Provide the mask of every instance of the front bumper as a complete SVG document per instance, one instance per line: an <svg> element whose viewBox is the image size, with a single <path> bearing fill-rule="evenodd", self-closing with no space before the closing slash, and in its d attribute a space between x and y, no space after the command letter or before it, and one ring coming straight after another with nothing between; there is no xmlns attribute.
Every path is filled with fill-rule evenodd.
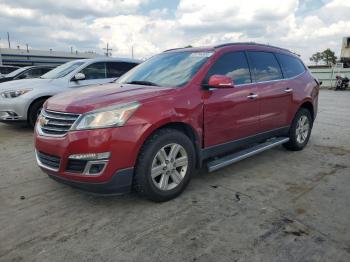
<svg viewBox="0 0 350 262"><path fill-rule="evenodd" d="M111 180L103 183L92 183L80 182L66 179L62 177L48 173L49 177L53 179L58 182L68 185L81 190L97 194L106 195L116 195L128 193L131 189L134 170L132 167L127 169L123 169L118 171L113 175Z"/></svg>
<svg viewBox="0 0 350 262"><path fill-rule="evenodd" d="M132 183L133 171L139 148L138 142L139 136L139 132L142 132L142 126L123 126L125 127L98 129L94 130L71 131L62 137L44 136L39 134L35 128L35 145L36 151L59 159L59 163L56 168L51 168L42 164L38 161L40 168L52 178L60 182L85 190L101 194L123 193L129 191ZM69 156L76 154L104 153L105 152L110 152L110 156L103 170L97 175L89 175L82 173L73 172L69 170Z"/></svg>
<svg viewBox="0 0 350 262"><path fill-rule="evenodd" d="M3 122L9 122L14 121L12 122L19 121L23 121L27 120L27 115L26 111L25 104L20 98L6 99L0 97L0 121Z"/></svg>

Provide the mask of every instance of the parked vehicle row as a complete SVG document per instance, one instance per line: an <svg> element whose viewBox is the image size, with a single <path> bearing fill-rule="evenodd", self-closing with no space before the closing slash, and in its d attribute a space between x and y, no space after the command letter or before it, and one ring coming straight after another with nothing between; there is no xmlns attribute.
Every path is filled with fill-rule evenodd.
<svg viewBox="0 0 350 262"><path fill-rule="evenodd" d="M8 123L13 123L22 122L27 123L33 127L44 103L48 98L58 93L79 87L84 87L96 84L104 84L115 80L140 62L139 60L120 58L116 59L112 58L98 58L94 59L89 59L75 60L64 64L50 71L38 78L13 81L0 84L0 121ZM31 70L29 68L22 70Z"/></svg>
<svg viewBox="0 0 350 262"><path fill-rule="evenodd" d="M16 66L5 66L1 65L0 68L0 79L6 75L20 68Z"/></svg>
<svg viewBox="0 0 350 262"><path fill-rule="evenodd" d="M53 69L53 67L43 66L27 66L25 67L19 68L5 75L1 78L0 79L0 83L6 82L14 80L26 79L37 78L43 75L49 71Z"/></svg>
<svg viewBox="0 0 350 262"><path fill-rule="evenodd" d="M60 182L92 192L104 194L117 194L129 192L133 188L141 195L155 201L166 201L179 195L187 186L195 169L205 164L210 172L281 144L290 150L302 150L308 142L317 112L319 85L298 56L285 49L252 43L234 43L204 48L186 48L169 50L153 57L132 69L113 83L83 88L57 94L46 101L35 127L35 146L38 165L52 178ZM83 62L76 61L49 72L38 86L49 86L46 90L67 90L70 85L74 86L83 79L89 81L90 70L83 70ZM15 98L24 102L31 100L37 89L34 79L31 85L25 85L16 91L22 94ZM104 61L102 68L91 70L93 74L99 72L108 77L108 65ZM26 119L27 106L17 114ZM8 106L13 105L13 100L9 99Z"/></svg>

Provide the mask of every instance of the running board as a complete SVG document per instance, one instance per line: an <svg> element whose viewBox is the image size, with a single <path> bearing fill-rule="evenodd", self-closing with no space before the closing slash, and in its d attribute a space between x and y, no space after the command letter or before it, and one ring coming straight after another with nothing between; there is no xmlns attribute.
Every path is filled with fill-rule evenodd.
<svg viewBox="0 0 350 262"><path fill-rule="evenodd" d="M269 140L265 142L249 148L223 157L212 161L207 164L208 169L209 173L217 170L221 168L247 158L251 156L255 155L272 148L285 143L289 141L289 137L278 137Z"/></svg>

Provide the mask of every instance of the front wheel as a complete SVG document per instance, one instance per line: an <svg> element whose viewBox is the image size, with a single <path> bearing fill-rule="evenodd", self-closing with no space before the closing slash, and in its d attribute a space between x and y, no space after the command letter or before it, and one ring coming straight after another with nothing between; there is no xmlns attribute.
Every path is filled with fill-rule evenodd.
<svg viewBox="0 0 350 262"><path fill-rule="evenodd" d="M311 134L312 126L313 123L310 111L304 108L301 108L297 113L293 121L289 131L289 135L290 141L283 145L289 150L296 151L302 150L307 144Z"/></svg>
<svg viewBox="0 0 350 262"><path fill-rule="evenodd" d="M183 133L173 129L161 129L151 136L145 143L140 152L136 166L134 181L134 188L140 195L157 202L163 202L174 198L180 194L185 188L189 182L194 169L195 155L194 147L192 141Z"/></svg>

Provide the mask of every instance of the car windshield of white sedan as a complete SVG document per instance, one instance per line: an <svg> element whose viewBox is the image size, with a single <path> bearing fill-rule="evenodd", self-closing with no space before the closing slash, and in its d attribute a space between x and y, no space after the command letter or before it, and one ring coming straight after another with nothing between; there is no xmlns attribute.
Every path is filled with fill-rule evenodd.
<svg viewBox="0 0 350 262"><path fill-rule="evenodd" d="M198 71L213 53L214 52L197 52L184 51L180 52L174 52L164 53L155 56L146 61L133 69L117 80L118 83L127 84L134 84L169 87L179 87L185 85Z"/></svg>
<svg viewBox="0 0 350 262"><path fill-rule="evenodd" d="M40 78L47 79L55 79L63 77L67 75L77 68L84 64L84 62L78 62L72 61L67 63L66 63L56 68L41 76Z"/></svg>

